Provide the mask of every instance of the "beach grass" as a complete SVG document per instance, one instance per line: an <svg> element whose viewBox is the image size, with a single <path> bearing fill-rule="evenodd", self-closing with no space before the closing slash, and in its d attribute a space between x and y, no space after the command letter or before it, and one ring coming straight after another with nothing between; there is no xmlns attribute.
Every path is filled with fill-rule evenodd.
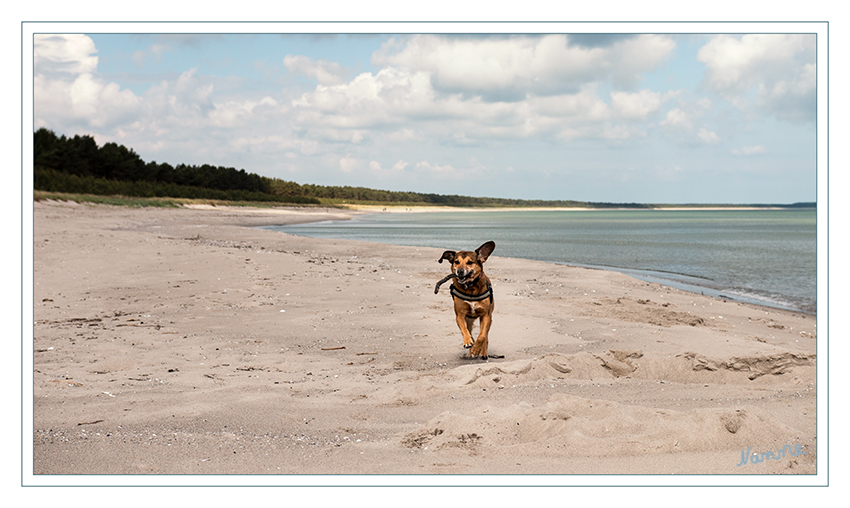
<svg viewBox="0 0 850 508"><path fill-rule="evenodd" d="M117 195L100 195L56 192L34 190L34 201L66 201L80 203L109 204L114 206L173 208L188 205L204 205L246 207L269 208L283 207L314 208L318 207L327 208L384 207L391 208L445 208L445 205L416 202L390 202L370 201L330 198L319 198L320 205L255 201L227 201L223 200L161 197L142 198ZM461 209L478 208L482 209L503 208L516 208L509 206L500 206L472 206L452 207Z"/></svg>
<svg viewBox="0 0 850 508"><path fill-rule="evenodd" d="M318 206L327 207L334 207L338 205L330 204L317 205L288 203L249 201L227 201L223 200L159 197L144 198L115 195L99 195L53 192L34 190L34 201L65 201L79 203L105 204L117 206L139 207L175 208L187 205L201 205L247 207L272 208L284 206L288 208L299 207L314 208Z"/></svg>
<svg viewBox="0 0 850 508"><path fill-rule="evenodd" d="M50 192L34 190L34 201L38 202L50 200L55 201L62 201L80 203L85 203L106 204L118 206L171 208L180 206L190 200L185 200L174 198L141 198L121 196L109 196L85 194Z"/></svg>
<svg viewBox="0 0 850 508"><path fill-rule="evenodd" d="M529 209L547 209L542 205L511 205L494 203L483 205L456 205L410 201L406 202L395 201L389 202L332 198L318 198L319 204L307 204L258 201L233 201L209 199L165 197L133 197L118 195L101 195L69 193L34 190L34 201L44 201L49 200L101 204L130 207L142 207L175 208L188 205L201 205L266 208L291 207L304 208L324 208L373 209L382 207L394 209L407 208L425 209L492 210ZM815 203L801 203L792 205L746 205L724 204L662 204L644 205L645 208L666 209L730 209L789 208L814 208ZM613 207L590 204L584 207L557 207L561 209L608 209Z"/></svg>

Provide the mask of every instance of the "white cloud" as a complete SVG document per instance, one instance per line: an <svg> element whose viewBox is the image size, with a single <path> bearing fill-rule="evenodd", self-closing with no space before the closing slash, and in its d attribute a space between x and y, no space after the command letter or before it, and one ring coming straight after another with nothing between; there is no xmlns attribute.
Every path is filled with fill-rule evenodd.
<svg viewBox="0 0 850 508"><path fill-rule="evenodd" d="M716 35L698 51L698 60L706 64L706 79L708 84L718 90L745 90L764 81L784 74L783 67L787 66L795 54L805 50L804 35L754 34L739 36L725 35Z"/></svg>
<svg viewBox="0 0 850 508"><path fill-rule="evenodd" d="M175 95L188 104L199 105L212 105L211 98L214 88L214 84L202 82L196 75L198 68L197 66L180 74L172 88Z"/></svg>
<svg viewBox="0 0 850 508"><path fill-rule="evenodd" d="M398 142L403 141L407 141L411 140L415 138L415 133L412 129L404 128L397 131L390 133L388 137L390 140Z"/></svg>
<svg viewBox="0 0 850 508"><path fill-rule="evenodd" d="M416 167L425 169L439 173L453 173L457 170L449 165L432 165L427 161L423 161L416 164Z"/></svg>
<svg viewBox="0 0 850 508"><path fill-rule="evenodd" d="M689 129L692 128L692 123L686 112L679 108L674 108L668 112L664 120L659 123L663 126L676 129L681 128Z"/></svg>
<svg viewBox="0 0 850 508"><path fill-rule="evenodd" d="M248 101L222 100L217 103L214 99L214 85L209 78L197 75L198 67L183 72L173 81L163 81L153 86L146 91L143 97L144 114L143 121L157 126L173 135L181 135L193 133L198 129L206 131L205 136L208 140L209 128L214 127L231 128L246 124L247 109L253 111L262 101Z"/></svg>
<svg viewBox="0 0 850 508"><path fill-rule="evenodd" d="M302 155L309 156L316 155L319 151L319 144L316 140L311 140L297 139L292 142L299 150Z"/></svg>
<svg viewBox="0 0 850 508"><path fill-rule="evenodd" d="M612 102L611 108L621 117L627 119L646 119L646 117L658 110L662 103L662 98L661 94L650 90L642 90L636 93L616 92L611 92Z"/></svg>
<svg viewBox="0 0 850 508"><path fill-rule="evenodd" d="M78 116L85 117L92 117L97 111L99 94L104 85L95 81L90 73L86 73L77 77L71 85L68 91L74 113Z"/></svg>
<svg viewBox="0 0 850 508"><path fill-rule="evenodd" d="M676 47L674 40L665 35L645 34L633 38L623 39L612 47L610 51L611 67L611 76L615 86L626 88L633 87L642 74L653 70L665 63Z"/></svg>
<svg viewBox="0 0 850 508"><path fill-rule="evenodd" d="M97 50L94 43L90 37L81 34L59 35L51 35L35 34L34 39L34 65L40 75L68 74L81 74L95 72L98 62L98 57L93 55Z"/></svg>
<svg viewBox="0 0 850 508"><path fill-rule="evenodd" d="M434 35L416 35L404 38L394 38L386 43L373 55L372 62L376 65L387 65L427 73L435 90L448 93L461 93L473 96L480 96L489 101L511 101L522 100L528 95L552 95L575 92L584 84L612 78L616 86L632 87L642 73L650 71L666 60L676 45L669 37L659 35L641 35L619 41L609 46L591 47L571 43L569 35L555 34L542 36L464 37L449 37Z"/></svg>
<svg viewBox="0 0 850 508"><path fill-rule="evenodd" d="M376 74L362 73L349 82L340 85L330 86L319 85L313 92L306 93L292 102L293 107L299 108L298 122L309 126L321 125L348 128L391 122L400 115L415 115L421 111L427 111L433 98L429 95L431 91L426 76L412 74L394 69L383 69Z"/></svg>
<svg viewBox="0 0 850 508"><path fill-rule="evenodd" d="M450 164L441 165L439 164L432 164L427 161L419 162L415 164L416 169L424 171L427 177L435 178L439 180L464 181L473 182L482 175L487 168L474 156L468 159L465 167L456 167Z"/></svg>
<svg viewBox="0 0 850 508"><path fill-rule="evenodd" d="M399 161L387 168L380 162L376 160L373 160L368 163L368 168L374 177L383 179L396 177L402 173L408 165L410 164L402 160Z"/></svg>
<svg viewBox="0 0 850 508"><path fill-rule="evenodd" d="M705 83L742 110L751 106L746 93L756 90L755 106L780 118L805 121L814 119L816 90L815 35L793 34L752 34L740 36L717 35L699 50L697 58L706 65Z"/></svg>
<svg viewBox="0 0 850 508"><path fill-rule="evenodd" d="M610 116L609 106L598 97L595 86L589 85L584 87L575 94L563 94L554 96L529 98L526 102L534 115L555 118L568 118L594 121L607 120Z"/></svg>
<svg viewBox="0 0 850 508"><path fill-rule="evenodd" d="M37 125L52 127L57 124L82 122L89 127L101 127L115 122L126 121L135 113L141 101L131 90L123 90L115 83L106 83L89 73L78 75L73 81L59 80L52 80L43 76L37 76L34 81L35 113Z"/></svg>
<svg viewBox="0 0 850 508"><path fill-rule="evenodd" d="M694 146L704 144L715 144L720 142L720 136L706 125L712 124L713 118L707 114L712 110L711 101L703 99L683 100L678 101L677 106L667 112L665 118L657 124L663 128L664 134L685 146Z"/></svg>
<svg viewBox="0 0 850 508"><path fill-rule="evenodd" d="M255 121L265 113L260 110L266 109L266 114L269 112L277 111L277 103L273 98L266 96L258 102L249 100L240 102L233 101L229 101L219 104L214 104L214 109L208 114L212 125L219 127L224 127L228 128L244 126Z"/></svg>
<svg viewBox="0 0 850 508"><path fill-rule="evenodd" d="M136 68L143 68L146 64L150 56L152 56L156 62L160 62L163 54L167 51L173 51L172 47L168 44L162 43L156 43L144 50L137 50L132 55L132 59Z"/></svg>
<svg viewBox="0 0 850 508"><path fill-rule="evenodd" d="M565 127L555 134L555 138L562 141L567 142L582 138L592 137L587 134L587 129L581 129L569 127Z"/></svg>
<svg viewBox="0 0 850 508"><path fill-rule="evenodd" d="M468 139L464 132L454 132L451 136L454 143L461 146L470 145L476 143L472 140Z"/></svg>
<svg viewBox="0 0 850 508"><path fill-rule="evenodd" d="M468 163L469 167L477 171L486 170L487 168L484 164L479 161L478 158L473 156L474 157L470 157Z"/></svg>
<svg viewBox="0 0 850 508"><path fill-rule="evenodd" d="M392 39L373 55L373 64L385 66L375 73L361 73L350 81L330 86L321 84L293 101L297 125L304 129L305 136L344 139L352 129L368 130L372 138L395 142L416 139L436 139L455 146L481 146L492 141L534 137L567 140L580 137L613 140L621 140L647 136L642 128L620 126L615 123L645 120L659 109L668 96L648 89L632 92L614 90L610 95L610 105L598 96L599 81L612 80L618 83L634 82L642 73L651 70L666 59L676 45L666 36L638 36L613 39L613 43L593 47L572 43L567 35L458 37L419 35Z"/></svg>
<svg viewBox="0 0 850 508"><path fill-rule="evenodd" d="M360 160L348 154L339 160L339 166L341 171L345 173L350 173L363 167L363 161Z"/></svg>
<svg viewBox="0 0 850 508"><path fill-rule="evenodd" d="M283 60L283 64L289 71L297 74L315 79L322 85L335 85L343 83L347 74L346 69L338 63L325 60L313 60L308 57L301 55L286 55Z"/></svg>
<svg viewBox="0 0 850 508"><path fill-rule="evenodd" d="M602 129L600 135L601 138L614 141L620 141L637 138L643 138L647 136L646 132L633 126L621 125L605 125Z"/></svg>
<svg viewBox="0 0 850 508"><path fill-rule="evenodd" d="M707 129L703 127L699 129L697 133L697 137L703 142L707 144L714 144L719 142L720 140L719 136L714 132Z"/></svg>
<svg viewBox="0 0 850 508"><path fill-rule="evenodd" d="M131 90L122 90L118 84L105 82L96 76L98 57L92 55L98 51L90 37L83 35L35 35L34 40L34 103L36 125L51 128L81 121L87 128L103 126L128 119L134 116L140 103L139 99Z"/></svg>
<svg viewBox="0 0 850 508"><path fill-rule="evenodd" d="M612 120L642 120L658 110L664 99L661 94L647 90L633 93L617 92L613 94L611 107L598 97L595 85L583 86L577 93L528 98L522 101L510 102L488 102L478 97L465 98L459 94L448 95L437 93L424 73L412 74L404 69L386 68L375 74L363 73L349 83L329 87L321 85L292 102L298 124L306 128L309 136L343 139L354 129L366 129L375 136L386 129L385 139L397 142L419 137L430 138L439 137L459 146L478 145L484 140L525 138L534 136L567 139L563 132L581 132L580 137L595 137L605 139L623 139L636 136L639 132L632 128L627 136L611 134L611 128L602 126ZM408 127L396 128L396 126L416 124L416 132Z"/></svg>
<svg viewBox="0 0 850 508"><path fill-rule="evenodd" d="M733 149L732 153L736 155L745 155L743 156L762 154L767 153L767 147L760 145L750 146L743 147L739 149Z"/></svg>
<svg viewBox="0 0 850 508"><path fill-rule="evenodd" d="M392 169L396 171L401 171L405 169L409 164L409 163L402 160L399 160L398 162L393 165Z"/></svg>

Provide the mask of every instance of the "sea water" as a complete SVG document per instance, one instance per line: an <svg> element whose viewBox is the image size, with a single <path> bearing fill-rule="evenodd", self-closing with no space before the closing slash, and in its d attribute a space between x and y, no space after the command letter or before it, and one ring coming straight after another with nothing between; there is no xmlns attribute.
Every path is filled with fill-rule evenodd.
<svg viewBox="0 0 850 508"><path fill-rule="evenodd" d="M760 209L756 210L656 210L518 211L514 210L367 214L355 219L266 228L303 236L355 240L456 250L472 250L489 239L497 243L495 255L619 271L638 278L708 295L816 313L816 211L812 209Z"/></svg>

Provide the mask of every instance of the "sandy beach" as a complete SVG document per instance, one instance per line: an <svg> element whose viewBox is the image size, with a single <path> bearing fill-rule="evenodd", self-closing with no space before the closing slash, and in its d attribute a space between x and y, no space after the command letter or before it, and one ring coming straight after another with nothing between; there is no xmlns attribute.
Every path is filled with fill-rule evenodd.
<svg viewBox="0 0 850 508"><path fill-rule="evenodd" d="M617 273L500 257L498 246L485 267L494 287L496 305L489 350L505 359L465 360L447 286L435 295L434 286L449 270L437 262L443 250L297 237L252 227L348 217L354 212L334 209L132 208L41 201L34 206L34 272L33 473L37 475L187 474L544 475L607 474L816 474L816 318L812 315L715 299L645 282ZM446 250L474 249L489 238L475 237L466 245L445 245Z"/></svg>

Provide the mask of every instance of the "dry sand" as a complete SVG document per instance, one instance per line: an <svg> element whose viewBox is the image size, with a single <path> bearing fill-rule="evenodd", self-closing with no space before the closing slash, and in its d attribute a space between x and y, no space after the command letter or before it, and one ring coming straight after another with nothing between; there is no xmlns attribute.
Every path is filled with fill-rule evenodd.
<svg viewBox="0 0 850 508"><path fill-rule="evenodd" d="M351 211L306 209L139 209L64 203L34 204L34 288L33 457L35 474L532 474L816 474L816 320L814 316L710 298L647 283L616 273L499 257L498 247L485 267L494 285L496 306L489 350L505 359L465 360L446 285L436 296L433 285L448 272L437 260L442 250L299 237L248 227L349 216ZM739 465L745 449L759 454L784 450L783 457ZM476 247L487 239L484 231L466 245L445 245L456 250Z"/></svg>

